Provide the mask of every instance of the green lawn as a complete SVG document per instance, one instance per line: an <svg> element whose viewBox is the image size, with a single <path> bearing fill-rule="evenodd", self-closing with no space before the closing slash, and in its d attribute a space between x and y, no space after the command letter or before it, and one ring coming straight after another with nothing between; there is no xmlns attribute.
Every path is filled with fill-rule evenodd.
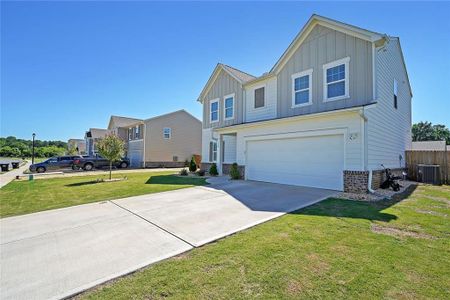
<svg viewBox="0 0 450 300"><path fill-rule="evenodd" d="M205 178L185 178L174 176L172 172L162 172L154 173L145 172L141 173L130 173L124 174L116 173L112 176L116 178L127 176L128 180L117 182L103 182L97 183L95 179L102 178L108 178L108 174L76 177L45 179L40 179L32 181L14 181L0 189L0 217L4 217L23 214L52 209L99 201L166 191L206 184Z"/></svg>
<svg viewBox="0 0 450 300"><path fill-rule="evenodd" d="M101 299L159 299L164 298L187 299L296 299L300 298L331 299L377 299L381 298L410 299L448 299L450 291L450 187L419 186L407 199L372 203L360 202L338 199L329 199L310 207L263 224L171 259L153 265L130 275L106 284L79 296L80 298Z"/></svg>

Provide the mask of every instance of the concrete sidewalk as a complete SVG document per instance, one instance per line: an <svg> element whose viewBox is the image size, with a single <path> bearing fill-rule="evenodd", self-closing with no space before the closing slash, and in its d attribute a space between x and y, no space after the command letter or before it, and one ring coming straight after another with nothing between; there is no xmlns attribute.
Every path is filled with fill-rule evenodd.
<svg viewBox="0 0 450 300"><path fill-rule="evenodd" d="M30 162L27 161L26 163L17 169L14 169L3 174L0 174L0 188L1 188L9 183L13 180L14 180L17 175L23 175L23 172L28 169Z"/></svg>
<svg viewBox="0 0 450 300"><path fill-rule="evenodd" d="M154 262L170 257L244 229L277 217L289 212L311 204L333 195L335 191L247 181L230 182L225 180L216 179L215 184L207 187L197 187L77 206L2 219L0 220L1 246L1 271L0 286L3 299L55 299L69 296L111 279L131 272Z"/></svg>

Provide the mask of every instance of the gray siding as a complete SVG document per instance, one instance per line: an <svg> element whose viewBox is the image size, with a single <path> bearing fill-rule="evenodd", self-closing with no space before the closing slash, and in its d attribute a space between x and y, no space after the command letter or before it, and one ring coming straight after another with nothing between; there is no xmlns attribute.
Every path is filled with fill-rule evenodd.
<svg viewBox="0 0 450 300"><path fill-rule="evenodd" d="M368 169L376 170L381 168L381 163L390 168L396 168L400 167L399 154L403 157L401 166L404 166L405 150L411 148L411 96L408 84L407 73L402 61L401 51L399 41L392 37L390 41L386 46L384 50L377 51L376 57L377 65L377 89L378 101L375 108L368 109L366 114L368 119L367 137L368 157ZM398 108L394 109L393 88L393 83L395 78L398 83Z"/></svg>
<svg viewBox="0 0 450 300"><path fill-rule="evenodd" d="M367 104L373 99L372 90L372 44L363 40L357 38L319 25L317 25L278 74L278 117L285 117L319 112L344 108L357 105ZM323 65L325 64L346 57L350 57L349 68L349 90L350 98L341 100L326 102L323 101ZM292 108L292 80L291 75L311 68L313 69L312 94L312 105L296 108Z"/></svg>
<svg viewBox="0 0 450 300"><path fill-rule="evenodd" d="M242 95L243 93L241 84L227 73L225 71L221 70L213 85L203 99L203 128L220 127L236 124L242 123L243 109L242 100L243 102ZM224 101L223 97L233 93L235 93L235 114L234 119L230 120L224 120ZM211 100L217 99L219 97L219 122L214 123L210 125L210 106L209 104Z"/></svg>

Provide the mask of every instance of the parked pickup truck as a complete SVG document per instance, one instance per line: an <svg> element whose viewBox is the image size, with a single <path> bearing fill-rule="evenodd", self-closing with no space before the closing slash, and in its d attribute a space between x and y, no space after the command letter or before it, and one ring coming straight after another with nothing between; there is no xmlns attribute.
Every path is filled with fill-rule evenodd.
<svg viewBox="0 0 450 300"><path fill-rule="evenodd" d="M75 160L74 159L73 165L73 170L82 169L86 171L89 171L95 168L100 169L98 168L109 167L109 160L108 160L98 155L94 156L88 157L82 157ZM118 161L114 162L113 161L113 166L119 168L126 168L128 167L130 162L128 158L123 158Z"/></svg>
<svg viewBox="0 0 450 300"><path fill-rule="evenodd" d="M43 173L47 171L52 171L62 169L70 169L73 165L74 160L83 158L79 155L71 155L73 156L68 155L70 156L65 156L53 157L46 160L42 162L33 164L28 168L32 172Z"/></svg>

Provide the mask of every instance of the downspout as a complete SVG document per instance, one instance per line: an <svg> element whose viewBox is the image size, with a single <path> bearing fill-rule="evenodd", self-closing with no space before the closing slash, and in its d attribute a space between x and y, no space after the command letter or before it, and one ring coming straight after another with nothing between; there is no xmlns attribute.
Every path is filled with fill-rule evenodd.
<svg viewBox="0 0 450 300"><path fill-rule="evenodd" d="M366 170L367 168L366 157L367 159L367 126L366 124L368 120L367 116L365 114L365 107L364 107L360 110L359 114L363 120L363 126L362 130L363 138L362 142L363 146L363 152L362 150L363 160L363 169ZM373 171L369 169L369 173L368 184L367 188L370 193L374 193L374 190L372 189Z"/></svg>

